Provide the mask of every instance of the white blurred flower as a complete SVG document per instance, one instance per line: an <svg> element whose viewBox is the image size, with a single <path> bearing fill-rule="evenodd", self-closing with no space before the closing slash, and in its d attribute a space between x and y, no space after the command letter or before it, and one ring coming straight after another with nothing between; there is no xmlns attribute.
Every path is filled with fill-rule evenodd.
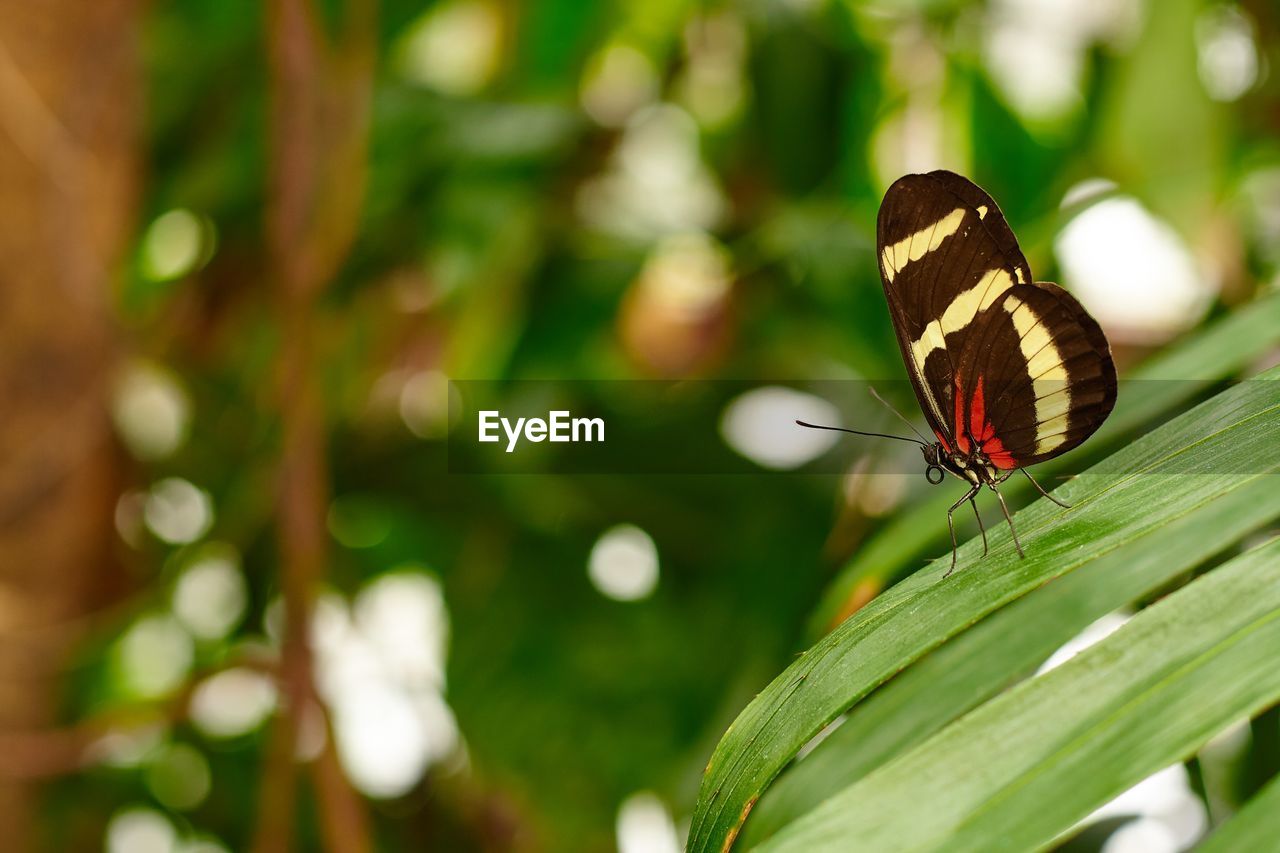
<svg viewBox="0 0 1280 853"><path fill-rule="evenodd" d="M406 692L380 680L370 679L359 691L344 697L333 704L333 721L339 756L352 783L368 796L379 798L389 798L403 795L413 788L441 749L452 745L452 732L441 742L442 731L429 729L419 709Z"/></svg>
<svg viewBox="0 0 1280 853"><path fill-rule="evenodd" d="M397 572L381 576L366 586L357 596L353 607L355 627L370 641L377 652L393 669L407 679L421 680L443 687L446 650L449 628L448 617L439 583L433 578L420 572Z"/></svg>
<svg viewBox="0 0 1280 853"><path fill-rule="evenodd" d="M386 799L411 791L428 767L452 755L461 746L456 722L442 695L448 636L448 614L438 582L418 567L409 567L374 578L356 595L353 613L340 596L330 593L320 597L313 615L310 632L316 655L318 689L330 712L338 756L353 783L368 796Z"/></svg>

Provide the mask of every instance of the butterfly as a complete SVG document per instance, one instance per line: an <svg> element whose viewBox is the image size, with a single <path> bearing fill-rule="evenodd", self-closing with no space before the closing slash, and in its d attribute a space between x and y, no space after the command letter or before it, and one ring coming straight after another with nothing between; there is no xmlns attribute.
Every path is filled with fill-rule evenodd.
<svg viewBox="0 0 1280 853"><path fill-rule="evenodd" d="M952 546L951 573L955 568L957 547L953 514L966 500L973 506L987 554L987 537L975 498L984 485L996 494L1019 556L1024 554L999 486L1020 470L1043 496L1066 508L1041 487L1025 468L1068 452L1093 434L1113 410L1117 393L1116 373L1108 342L1100 327L1075 298L1057 284L1035 281L1010 227L992 198L970 180L946 170L903 176L889 188L879 209L876 257L897 341L915 394L936 441L920 440L929 482L939 484L947 473L965 482L969 489L947 511Z"/></svg>

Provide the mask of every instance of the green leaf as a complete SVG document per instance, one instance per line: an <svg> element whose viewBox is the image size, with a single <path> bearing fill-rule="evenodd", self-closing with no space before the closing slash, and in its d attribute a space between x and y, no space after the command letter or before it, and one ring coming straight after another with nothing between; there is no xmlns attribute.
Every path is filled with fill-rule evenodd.
<svg viewBox="0 0 1280 853"><path fill-rule="evenodd" d="M1037 466L1036 477L1047 484L1055 474L1070 470L1081 453L1118 444L1121 439L1163 414L1183 406L1215 381L1240 371L1280 341L1280 294L1274 292L1229 315L1180 345L1149 360L1128 377L1114 413L1083 450ZM938 491L909 510L899 513L862 546L829 587L810 622L810 637L819 636L846 614L852 602L864 601L886 586L928 548L942 544L947 538L946 509L956 496ZM1031 490L1022 479L1009 481L1004 494L1015 499Z"/></svg>
<svg viewBox="0 0 1280 853"><path fill-rule="evenodd" d="M1019 850L1044 846L1099 806L1156 771L1182 759L1241 716L1255 713L1280 698L1280 669L1273 664L1280 641L1280 539L1242 555L1140 613L1118 631L1051 672L1021 684L940 732L927 742L836 795L760 848L778 851L843 849L854 835L867 849L990 850L996 838L1000 849Z"/></svg>
<svg viewBox="0 0 1280 853"><path fill-rule="evenodd" d="M1247 802L1243 809L1216 831L1197 848L1198 853L1234 853L1238 851L1265 850L1274 845L1275 839L1280 838L1280 777L1273 780Z"/></svg>
<svg viewBox="0 0 1280 853"><path fill-rule="evenodd" d="M970 541L960 548L957 574L943 581L948 557L880 595L807 651L752 702L729 729L708 765L691 828L689 850L721 850L732 842L754 804L771 781L821 729L886 680L986 616L1042 586L1147 536L1163 537L1167 525L1202 506L1224 498L1280 464L1280 428L1274 415L1280 408L1280 383L1263 380L1242 383L1133 443L1056 491L1059 497L1075 506L1066 511L1043 499L1016 516L1027 557L1018 559L1006 529L991 535L991 556L980 560L980 543ZM1022 626L1028 635L1038 630L1036 623ZM1109 584L1117 573L1111 572L1099 581Z"/></svg>
<svg viewBox="0 0 1280 853"><path fill-rule="evenodd" d="M834 791L849 785L1034 670L1059 646L1095 620L1142 597L1231 546L1241 538L1280 517L1280 501L1273 499L1277 484L1269 477L1257 477L1233 492L1170 523L1159 535L1140 538L1003 608L926 656L850 710L840 727L769 789L747 823L741 841L748 847L817 805Z"/></svg>

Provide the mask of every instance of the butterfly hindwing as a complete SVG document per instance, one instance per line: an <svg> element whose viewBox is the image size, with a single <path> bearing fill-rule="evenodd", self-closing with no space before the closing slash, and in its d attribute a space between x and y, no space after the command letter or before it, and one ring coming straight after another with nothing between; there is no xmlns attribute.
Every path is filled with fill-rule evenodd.
<svg viewBox="0 0 1280 853"><path fill-rule="evenodd" d="M1083 307L1063 289L1051 283L1035 282L1010 228L991 197L971 182L948 171L906 176L891 186L882 205L878 225L878 251L882 279L901 352L924 413L948 452L982 450L995 468L1011 469L1050 459L1074 447L1094 432L1112 410L1116 394L1115 370L1105 336Z"/></svg>
<svg viewBox="0 0 1280 853"><path fill-rule="evenodd" d="M955 412L964 427L959 439L963 451L966 437L979 444L996 466L1006 469L1031 465L1067 452L1089 437L1112 411L1116 397L1116 376L1107 341L1097 323L1069 293L1053 283L1038 282L1013 287L976 319L959 358Z"/></svg>
<svg viewBox="0 0 1280 853"><path fill-rule="evenodd" d="M1030 270L1005 219L990 196L968 180L949 172L904 176L889 188L880 210L877 232L881 277L899 345L918 398L930 425L943 441L953 439L953 393L957 362L965 334L973 320L1015 284L1031 282Z"/></svg>

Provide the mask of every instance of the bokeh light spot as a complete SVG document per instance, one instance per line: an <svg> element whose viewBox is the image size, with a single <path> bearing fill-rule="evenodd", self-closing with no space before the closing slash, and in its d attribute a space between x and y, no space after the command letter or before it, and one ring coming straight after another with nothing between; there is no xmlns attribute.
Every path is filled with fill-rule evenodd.
<svg viewBox="0 0 1280 853"><path fill-rule="evenodd" d="M402 693L375 682L366 684L360 691L344 698L332 711L340 759L354 785L370 797L387 798L403 795L415 785L427 767L429 751L425 730L408 698Z"/></svg>
<svg viewBox="0 0 1280 853"><path fill-rule="evenodd" d="M190 636L177 621L166 615L151 615L139 619L125 632L118 645L118 662L124 685L130 692L143 697L156 697L168 694L179 686L191 668L194 658L193 642Z"/></svg>
<svg viewBox="0 0 1280 853"><path fill-rule="evenodd" d="M1180 851L1190 849L1204 832L1208 824L1206 812L1202 800L1191 788L1190 779L1184 766L1178 763L1151 775L1094 812L1082 823L1087 824L1118 817L1135 816L1139 819L1113 834L1103 849L1112 853L1156 853L1160 851ZM1132 835L1123 835L1123 829L1140 825Z"/></svg>
<svg viewBox="0 0 1280 853"><path fill-rule="evenodd" d="M621 126L636 110L652 102L658 93L658 81L656 69L649 58L633 47L623 44L612 44L604 48L588 65L582 81L580 99L584 111L599 124L611 127Z"/></svg>
<svg viewBox="0 0 1280 853"><path fill-rule="evenodd" d="M870 144L872 165L878 182L885 189L903 174L930 171L939 167L965 172L963 155L953 147L944 145L945 118L938 104L930 100L911 101L900 109L888 113L875 129Z"/></svg>
<svg viewBox="0 0 1280 853"><path fill-rule="evenodd" d="M629 121L606 171L583 182L575 202L579 214L590 227L625 238L647 240L667 234L710 230L724 218L728 206L711 171L701 161L699 127L682 108L669 104L656 104L640 109Z"/></svg>
<svg viewBox="0 0 1280 853"><path fill-rule="evenodd" d="M616 824L616 834L619 853L679 853L683 848L671 815L661 800L652 792L642 791L628 797L619 808Z"/></svg>
<svg viewBox="0 0 1280 853"><path fill-rule="evenodd" d="M1244 224L1255 250L1263 261L1275 267L1280 264L1280 168L1273 166L1252 171L1244 180L1241 187L1241 199L1244 215Z"/></svg>
<svg viewBox="0 0 1280 853"><path fill-rule="evenodd" d="M189 745L179 743L168 746L154 758L147 769L146 778L148 788L158 801L169 808L181 811L193 809L204 801L211 789L211 775L208 762L200 751Z"/></svg>
<svg viewBox="0 0 1280 853"><path fill-rule="evenodd" d="M154 281L164 281L178 278L191 272L211 253L212 227L191 211L184 209L175 209L162 214L153 221L143 237L141 261L143 274Z"/></svg>
<svg viewBox="0 0 1280 853"><path fill-rule="evenodd" d="M446 433L449 422L451 398L457 393L444 373L434 370L426 370L411 374L404 382L399 395L399 409L402 420L412 433L420 438L428 439L441 437Z"/></svg>
<svg viewBox="0 0 1280 853"><path fill-rule="evenodd" d="M376 501L360 495L344 495L333 499L327 517L327 526L334 539L347 548L372 548L383 542L391 532L391 521L386 512Z"/></svg>
<svg viewBox="0 0 1280 853"><path fill-rule="evenodd" d="M215 640L225 636L240 622L246 608L248 593L235 551L228 546L206 547L185 569L175 585L172 597L172 606L175 614L193 635L200 639Z"/></svg>
<svg viewBox="0 0 1280 853"><path fill-rule="evenodd" d="M353 608L355 625L373 644L385 660L405 677L424 679L435 686L443 686L446 651L449 630L448 617L439 583L422 572L401 571L381 576L369 583L357 596Z"/></svg>
<svg viewBox="0 0 1280 853"><path fill-rule="evenodd" d="M996 0L989 5L983 30L986 37L984 56L992 78L1012 107L1027 121L1035 123L1055 120L1082 107L1086 52L1091 45L1100 41L1118 44L1129 42L1141 30L1143 3L1138 0L1089 0L1085 2L1063 2L1059 0Z"/></svg>
<svg viewBox="0 0 1280 853"><path fill-rule="evenodd" d="M621 601L635 601L650 596L657 585L659 577L659 562L657 548L652 538L643 530L635 525L621 524L607 530L597 541L591 550L588 565L589 578L598 591L610 598Z"/></svg>
<svg viewBox="0 0 1280 853"><path fill-rule="evenodd" d="M1055 238L1054 249L1066 284L1115 339L1142 342L1158 342L1193 324L1204 312L1214 290L1177 232L1131 197L1118 196L1100 200L1074 217Z"/></svg>
<svg viewBox="0 0 1280 853"><path fill-rule="evenodd" d="M843 487L846 503L868 516L875 517L887 515L898 507L906 493L907 478L898 473L875 473L871 467L872 457L864 456L858 460L845 477Z"/></svg>
<svg viewBox="0 0 1280 853"><path fill-rule="evenodd" d="M123 541L134 548L141 548L145 542L144 516L147 497L147 492L139 490L131 490L121 495L116 504L114 515L114 521L117 532Z"/></svg>
<svg viewBox="0 0 1280 853"><path fill-rule="evenodd" d="M107 853L176 853L177 835L171 822L160 811L139 807L131 807L115 814L107 825L105 843Z"/></svg>
<svg viewBox="0 0 1280 853"><path fill-rule="evenodd" d="M396 66L405 79L448 95L467 96L476 94L492 79L499 65L502 29L501 14L493 3L474 0L457 0L434 6L410 26L395 48Z"/></svg>
<svg viewBox="0 0 1280 853"><path fill-rule="evenodd" d="M217 739L232 738L245 734L259 727L274 710L277 703L277 690L274 683L264 674L243 667L229 669L208 678L196 687L190 700L190 714L193 724L206 736Z"/></svg>
<svg viewBox="0 0 1280 853"><path fill-rule="evenodd" d="M153 486L146 500L143 513L147 527L161 540L170 544L186 544L196 541L209 530L213 522L212 502L208 494L185 479L175 477L162 480Z"/></svg>
<svg viewBox="0 0 1280 853"><path fill-rule="evenodd" d="M688 60L684 73L677 79L676 88L679 99L704 128L717 129L724 127L740 115L747 99L747 81L744 67L746 56L746 31L741 20L726 10L715 14L695 17L684 29L684 40Z"/></svg>
<svg viewBox="0 0 1280 853"><path fill-rule="evenodd" d="M128 727L109 731L96 740L89 748L88 755L92 762L114 767L136 767L157 753L161 748L167 733L167 727L159 722L150 725L142 724L134 721Z"/></svg>
<svg viewBox="0 0 1280 853"><path fill-rule="evenodd" d="M1130 617L1126 614L1117 612L1105 615L1092 623L1077 635L1059 648L1039 667L1036 674L1040 675L1061 665L1081 652L1104 639L1127 622Z"/></svg>
<svg viewBox="0 0 1280 853"><path fill-rule="evenodd" d="M190 424L190 403L176 376L154 364L138 361L127 366L118 381L112 401L112 414L119 435L136 458L146 461L161 459L173 453L185 441Z"/></svg>
<svg viewBox="0 0 1280 853"><path fill-rule="evenodd" d="M1203 12L1196 22L1195 32L1198 54L1198 71L1205 89L1213 100L1228 102L1237 100L1253 87L1259 76L1259 59L1254 37L1254 24L1238 6L1221 4Z"/></svg>
<svg viewBox="0 0 1280 853"><path fill-rule="evenodd" d="M640 283L647 297L657 303L664 312L683 322L697 322L719 306L729 291L729 258L726 252L704 232L689 232L664 238L650 255L641 274Z"/></svg>
<svg viewBox="0 0 1280 853"><path fill-rule="evenodd" d="M320 694L330 709L338 755L354 785L371 797L393 798L411 790L429 766L453 754L459 745L456 719L441 695L448 628L447 610L438 583L418 567L409 566L373 579L357 594L351 611L340 594L322 594L312 615L310 633L317 660L317 682Z"/></svg>
<svg viewBox="0 0 1280 853"><path fill-rule="evenodd" d="M808 429L798 426L796 420L830 426L840 426L839 412L832 404L811 394L780 386L767 386L748 391L731 401L726 407L720 422L720 431L727 444L738 453L764 467L777 470L793 469L821 456L837 443L839 436L834 432Z"/></svg>

